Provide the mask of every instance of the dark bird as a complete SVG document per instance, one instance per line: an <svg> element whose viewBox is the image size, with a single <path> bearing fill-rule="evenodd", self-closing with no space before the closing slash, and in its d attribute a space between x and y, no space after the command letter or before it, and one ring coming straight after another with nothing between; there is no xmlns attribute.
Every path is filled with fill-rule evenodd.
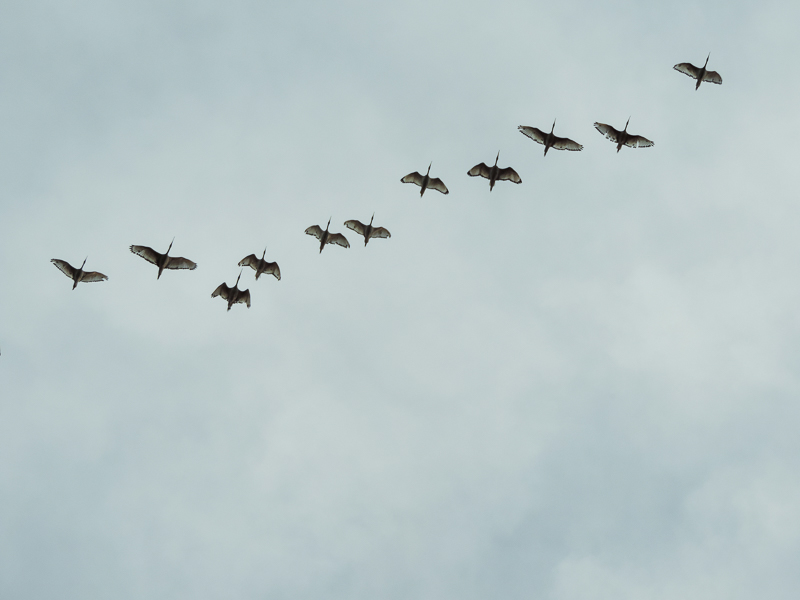
<svg viewBox="0 0 800 600"><path fill-rule="evenodd" d="M681 63L674 66L674 69L697 80L696 89L698 89L703 81L709 82L717 84L722 84L722 79L718 72L712 71L707 71L706 67L710 56L710 52L702 68L696 67L690 63Z"/></svg>
<svg viewBox="0 0 800 600"><path fill-rule="evenodd" d="M238 290L238 284L241 274L241 270L235 285L232 288L223 283L218 286L211 295L212 298L219 296L226 300L228 305L227 309L229 312L233 304L238 303L246 304L247 308L251 306L249 290Z"/></svg>
<svg viewBox="0 0 800 600"><path fill-rule="evenodd" d="M498 152L494 166L489 167L484 163L480 163L469 170L467 174L474 177L479 176L489 179L490 187L490 193L493 188L496 181L504 180L508 180L518 184L522 181L520 177L514 169L510 167L506 168L500 168L496 165L499 159L499 152Z"/></svg>
<svg viewBox="0 0 800 600"><path fill-rule="evenodd" d="M181 257L169 257L168 254L174 241L174 237L170 244L166 253L162 254L157 252L150 247L134 245L130 246L130 251L158 267L158 272L157 279L159 279L164 269L176 270L183 269L193 270L197 267L196 263L188 259Z"/></svg>
<svg viewBox="0 0 800 600"><path fill-rule="evenodd" d="M328 229L330 222L330 218L324 231L317 225L309 227L305 230L306 234L315 236L320 242L320 254L325 244L335 244L346 248L350 247L349 243L345 237L345 236L339 233L329 233Z"/></svg>
<svg viewBox="0 0 800 600"><path fill-rule="evenodd" d="M371 238L390 238L391 236L390 232L386 229L382 227L373 227L372 222L374 218L374 213L369 224L366 225L357 220L349 220L344 222L345 226L363 236L365 240L365 247Z"/></svg>
<svg viewBox="0 0 800 600"><path fill-rule="evenodd" d="M416 172L411 173L405 176L401 180L402 183L413 183L421 187L420 196L422 196L427 189L433 189L445 194L449 194L449 191L440 178L431 178L429 174L432 162L429 165L427 173L423 176Z"/></svg>
<svg viewBox="0 0 800 600"><path fill-rule="evenodd" d="M617 151L618 153L623 145L633 148L637 148L650 147L654 145L653 141L638 135L632 135L627 132L627 127L630 119L628 119L624 130L620 131L609 125L598 122L594 123L595 128L609 140L617 144Z"/></svg>
<svg viewBox="0 0 800 600"><path fill-rule="evenodd" d="M105 281L109 278L102 273L82 270L88 257L83 262L80 268L77 269L73 267L66 261L58 259L51 259L51 261L60 271L73 280L73 291L79 282L96 282Z"/></svg>
<svg viewBox="0 0 800 600"><path fill-rule="evenodd" d="M280 269L276 262L269 262L264 260L266 249L266 247L260 259L253 254L250 255L242 259L238 264L238 266L249 266L256 271L255 279L258 280L261 274L273 274L277 280L281 279Z"/></svg>
<svg viewBox="0 0 800 600"><path fill-rule="evenodd" d="M583 149L583 146L572 140L567 138L558 137L553 134L554 127L556 122L555 119L550 133L546 133L537 128L528 126L519 126L518 129L520 132L534 141L545 146L544 151L544 156L546 156L548 149L552 147L557 150L562 150L579 151Z"/></svg>

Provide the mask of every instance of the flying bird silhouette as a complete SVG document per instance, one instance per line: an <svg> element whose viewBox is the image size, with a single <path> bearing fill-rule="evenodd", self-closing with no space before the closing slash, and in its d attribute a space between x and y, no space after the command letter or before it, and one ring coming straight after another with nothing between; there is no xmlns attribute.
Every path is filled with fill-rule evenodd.
<svg viewBox="0 0 800 600"><path fill-rule="evenodd" d="M169 257L168 254L174 241L174 237L170 244L166 253L162 254L157 252L150 247L134 245L130 246L130 251L158 267L158 272L157 279L159 279L164 269L175 270L184 269L193 270L197 267L196 263L188 259L181 257Z"/></svg>
<svg viewBox="0 0 800 600"><path fill-rule="evenodd" d="M249 266L256 271L255 279L258 280L261 274L273 274L277 280L281 280L281 275L279 267L276 262L269 262L264 260L266 249L266 247L260 259L253 254L245 257L238 264L238 266Z"/></svg>
<svg viewBox="0 0 800 600"><path fill-rule="evenodd" d="M568 138L557 137L553 133L556 120L551 127L551 132L546 133L537 128L528 126L519 126L518 129L520 132L534 141L545 146L544 152L545 157L549 148L553 148L557 150L579 151L583 149L583 146Z"/></svg>
<svg viewBox="0 0 800 600"><path fill-rule="evenodd" d="M390 232L386 229L382 227L373 227L372 224L374 217L374 213L369 224L366 225L357 220L349 220L344 222L345 226L363 236L365 240L365 247L371 238L390 238L391 236Z"/></svg>
<svg viewBox="0 0 800 600"><path fill-rule="evenodd" d="M224 282L217 287L211 295L212 298L220 296L227 301L227 311L230 311L233 304L240 303L246 304L248 310L251 306L249 290L239 290L238 287L239 278L241 277L241 270L235 284L232 288L227 286Z"/></svg>
<svg viewBox="0 0 800 600"><path fill-rule="evenodd" d="M83 268L88 257L83 262L80 268L76 269L67 262L60 259L51 259L51 261L60 271L74 281L72 289L74 290L79 282L96 282L105 281L109 278L102 273L90 271L84 271Z"/></svg>
<svg viewBox="0 0 800 600"><path fill-rule="evenodd" d="M421 187L420 196L422 196L427 189L433 189L444 194L449 194L449 191L440 178L431 178L429 175L432 163L432 161L429 165L427 173L423 176L416 172L411 173L405 176L401 180L402 183L412 183Z"/></svg>
<svg viewBox="0 0 800 600"><path fill-rule="evenodd" d="M629 118L622 132L609 125L597 122L594 123L595 128L609 140L617 144L617 151L618 153L623 145L633 148L639 148L650 147L654 145L653 141L638 135L634 135L627 133L627 128L630 118Z"/></svg>
<svg viewBox="0 0 800 600"><path fill-rule="evenodd" d="M319 251L321 254L323 247L327 244L335 244L346 248L350 247L349 243L345 237L345 236L339 233L329 233L328 230L331 218L329 220L324 231L317 225L310 226L305 231L306 234L316 237L320 242L320 247Z"/></svg>
<svg viewBox="0 0 800 600"><path fill-rule="evenodd" d="M496 165L499 159L499 152L498 152L494 166L489 167L484 163L480 163L469 170L467 174L470 176L480 176L489 180L491 193L496 181L507 180L518 184L522 181L520 177L514 169L510 167L506 168L500 168Z"/></svg>
<svg viewBox="0 0 800 600"><path fill-rule="evenodd" d="M717 84L722 84L722 79L718 72L713 71L709 71L706 69L708 61L710 57L710 52L702 68L696 67L690 63L681 63L674 66L673 68L678 71L697 80L696 89L698 89L703 81L709 82Z"/></svg>

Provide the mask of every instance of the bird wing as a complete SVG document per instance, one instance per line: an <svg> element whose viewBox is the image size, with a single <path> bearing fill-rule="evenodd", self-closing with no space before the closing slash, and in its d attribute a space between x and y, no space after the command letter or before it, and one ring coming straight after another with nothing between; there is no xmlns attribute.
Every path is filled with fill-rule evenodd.
<svg viewBox="0 0 800 600"><path fill-rule="evenodd" d="M596 122L595 121L594 125L596 129L606 137L606 138L615 143L618 143L618 137L620 132L613 127L607 124Z"/></svg>
<svg viewBox="0 0 800 600"><path fill-rule="evenodd" d="M242 259L238 264L238 266L250 266L254 270L258 270L258 265L259 259L253 254L251 254Z"/></svg>
<svg viewBox="0 0 800 600"><path fill-rule="evenodd" d="M370 234L370 239L375 238L390 238L391 236L390 232L385 228L381 227L377 227L372 230Z"/></svg>
<svg viewBox="0 0 800 600"><path fill-rule="evenodd" d="M250 294L249 290L241 291L235 303L241 303L246 304L247 308L250 308L251 304Z"/></svg>
<svg viewBox="0 0 800 600"><path fill-rule="evenodd" d="M153 264L157 264L158 259L162 255L153 250L152 248L143 246L132 245L130 247L130 251L135 254L143 258L149 262Z"/></svg>
<svg viewBox="0 0 800 600"><path fill-rule="evenodd" d="M654 145L652 141L647 139L642 136L634 135L636 136L630 136L625 142L625 146L633 148L639 148L650 147Z"/></svg>
<svg viewBox="0 0 800 600"><path fill-rule="evenodd" d="M672 68L684 74L693 78L693 79L697 79L700 71L701 70L689 63L681 63L676 65Z"/></svg>
<svg viewBox="0 0 800 600"><path fill-rule="evenodd" d="M339 233L331 233L329 235L327 243L331 244L335 244L347 248L351 247L349 243L345 236Z"/></svg>
<svg viewBox="0 0 800 600"><path fill-rule="evenodd" d="M280 280L281 278L280 270L278 265L276 262L270 263L266 262L267 265L263 273L267 274L271 274L275 276L277 280Z"/></svg>
<svg viewBox="0 0 800 600"><path fill-rule="evenodd" d="M217 287L211 295L212 298L219 296L221 296L224 300L228 300L229 294L231 290L226 284L227 283L222 283Z"/></svg>
<svg viewBox="0 0 800 600"><path fill-rule="evenodd" d="M165 266L166 269L174 270L185 269L192 270L196 269L197 265L196 263L190 260L183 257L170 257Z"/></svg>
<svg viewBox="0 0 800 600"><path fill-rule="evenodd" d="M528 126L518 126L518 130L523 134L531 139L536 142L543 145L546 143L547 134L546 134L537 128Z"/></svg>
<svg viewBox="0 0 800 600"><path fill-rule="evenodd" d="M363 236L365 228L364 224L357 220L349 220L344 222L344 225L348 228Z"/></svg>
<svg viewBox="0 0 800 600"><path fill-rule="evenodd" d="M440 192L444 194L449 194L449 191L441 179L437 178L429 178L428 189L433 189Z"/></svg>
<svg viewBox="0 0 800 600"><path fill-rule="evenodd" d="M74 277L75 270L70 264L65 261L58 259L51 259L51 262L63 273L71 279Z"/></svg>
<svg viewBox="0 0 800 600"><path fill-rule="evenodd" d="M484 163L480 163L469 170L467 174L474 177L479 176L489 179L490 177L490 168Z"/></svg>
<svg viewBox="0 0 800 600"><path fill-rule="evenodd" d="M421 187L423 182L424 178L421 174L417 172L413 172L405 176L401 179L401 182L406 183L413 183Z"/></svg>
<svg viewBox="0 0 800 600"><path fill-rule="evenodd" d="M554 135L554 142L552 147L559 150L579 151L583 149L583 146L572 140L567 138L555 137Z"/></svg>
<svg viewBox="0 0 800 600"><path fill-rule="evenodd" d="M313 225L315 226L308 227L305 231L306 234L311 235L315 237L319 240L321 240L324 232L318 225Z"/></svg>
<svg viewBox="0 0 800 600"><path fill-rule="evenodd" d="M108 278L107 276L99 272L85 272L81 278L81 282L98 282L107 280Z"/></svg>
<svg viewBox="0 0 800 600"><path fill-rule="evenodd" d="M704 82L709 82L717 84L722 84L722 79L718 72L712 71L707 71L704 76L703 79Z"/></svg>
<svg viewBox="0 0 800 600"><path fill-rule="evenodd" d="M508 180L518 184L522 181L520 177L514 169L510 167L506 168L498 169L498 173L497 180Z"/></svg>

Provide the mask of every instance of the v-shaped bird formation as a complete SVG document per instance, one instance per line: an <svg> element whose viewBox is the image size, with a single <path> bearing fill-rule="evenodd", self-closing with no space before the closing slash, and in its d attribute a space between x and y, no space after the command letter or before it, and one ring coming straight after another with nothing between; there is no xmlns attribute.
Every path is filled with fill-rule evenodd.
<svg viewBox="0 0 800 600"><path fill-rule="evenodd" d="M242 267L233 288L222 282L211 294L211 298L220 297L226 301L228 311L236 304L245 304L249 309L251 304L250 291L237 288L245 266L250 267L255 273L256 282L262 274L273 275L277 280L281 281L281 272L277 263L266 261L266 247L260 259L254 253L244 257L237 265ZM163 255L149 246L131 245L129 251L157 267L157 280L165 270L195 270L198 264L184 257L168 256L174 241L174 237ZM569 138L556 136L554 132L556 122L555 118L549 132L532 126L518 125L519 132L544 147L543 156L551 149L562 151L582 151L584 146ZM606 123L594 122L595 129L616 145L617 154L624 146L630 148L646 148L654 146L654 142L645 137L628 132L630 117L621 131ZM493 166L481 162L467 171L467 176L488 179L490 193L497 182L506 181L521 185L522 180L515 168L498 166L500 152L498 151ZM99 282L108 280L108 276L96 271L83 271L87 258L78 269L62 259L51 259L52 264L73 281L73 291L80 282ZM420 198L429 189L448 196L449 190L441 178L430 176L431 161L424 176L415 171L401 178L401 183L412 183L420 188ZM695 90L699 89L702 82L721 84L723 78L715 71L707 70L710 52L703 66L698 68L690 63L675 64L674 69L696 80ZM328 245L337 245L344 248L351 248L348 240L342 233L330 232L330 218L324 230L318 225L309 226L304 232L319 240L319 254ZM373 225L374 212L369 223L365 224L355 219L345 221L344 226L363 237L365 248L371 239L386 239L392 236L386 227Z"/></svg>

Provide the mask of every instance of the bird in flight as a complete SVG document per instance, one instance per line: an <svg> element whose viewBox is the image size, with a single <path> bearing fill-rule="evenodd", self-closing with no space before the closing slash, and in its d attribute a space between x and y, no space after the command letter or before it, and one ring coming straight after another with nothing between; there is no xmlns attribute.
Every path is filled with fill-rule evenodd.
<svg viewBox="0 0 800 600"><path fill-rule="evenodd" d="M544 152L545 157L549 148L553 148L557 150L579 151L583 149L583 146L568 138L557 137L553 134L555 119L550 133L546 133L537 128L528 126L519 126L518 129L520 132L534 141L545 146Z"/></svg>
<svg viewBox="0 0 800 600"><path fill-rule="evenodd" d="M241 277L241 270L235 284L232 288L227 286L224 282L217 287L211 295L212 298L220 296L227 301L228 306L226 311L230 311L233 304L238 303L246 304L247 308L249 309L251 305L249 290L239 290L238 287L239 278Z"/></svg>
<svg viewBox="0 0 800 600"><path fill-rule="evenodd" d="M491 193L496 181L507 180L518 184L522 181L520 177L514 169L510 167L506 168L500 168L496 165L499 159L499 152L498 152L494 166L489 167L484 163L480 163L469 170L467 174L470 176L480 176L489 180Z"/></svg>
<svg viewBox="0 0 800 600"><path fill-rule="evenodd" d="M372 224L374 217L374 213L369 224L366 225L357 220L349 220L344 222L344 225L364 237L366 246L369 240L373 238L390 238L391 236L390 232L386 229L382 227L373 227Z"/></svg>
<svg viewBox="0 0 800 600"><path fill-rule="evenodd" d="M84 271L83 268L88 257L83 262L80 268L77 269L73 267L66 261L58 259L51 259L51 261L60 271L73 280L73 291L79 282L96 282L105 281L109 278L102 273L90 271Z"/></svg>
<svg viewBox="0 0 800 600"><path fill-rule="evenodd" d="M411 173L405 176L401 180L402 183L413 183L421 187L420 196L422 196L427 189L433 189L443 194L449 194L449 191L440 178L431 178L429 175L432 162L429 165L427 173L423 176L416 172Z"/></svg>
<svg viewBox="0 0 800 600"><path fill-rule="evenodd" d="M622 132L609 125L597 122L594 123L595 128L609 140L617 144L617 151L618 153L623 145L633 148L639 148L650 147L654 145L652 141L642 136L629 134L627 128L630 118L629 118Z"/></svg>
<svg viewBox="0 0 800 600"><path fill-rule="evenodd" d="M256 271L255 279L258 280L261 274L273 274L277 280L281 279L280 269L276 262L269 262L264 260L266 249L266 247L260 259L253 254L245 257L238 263L238 266L249 266Z"/></svg>
<svg viewBox="0 0 800 600"><path fill-rule="evenodd" d="M324 231L317 225L310 226L305 231L306 234L316 237L320 242L320 248L319 252L321 253L323 248L326 244L335 244L346 248L350 247L349 243L345 237L345 236L339 233L329 233L328 230L331 218L329 220Z"/></svg>
<svg viewBox="0 0 800 600"><path fill-rule="evenodd" d="M710 52L702 68L696 67L690 63L681 63L674 66L673 68L678 71L697 80L696 89L698 89L703 81L709 82L717 84L722 84L722 79L718 72L713 71L709 71L706 69L708 61L710 57Z"/></svg>
<svg viewBox="0 0 800 600"><path fill-rule="evenodd" d="M164 269L174 270L183 269L193 270L197 267L196 263L188 259L181 257L170 257L168 254L174 241L174 237L170 244L166 253L162 254L157 252L150 247L134 245L130 246L130 251L158 267L158 272L157 279L159 279Z"/></svg>

